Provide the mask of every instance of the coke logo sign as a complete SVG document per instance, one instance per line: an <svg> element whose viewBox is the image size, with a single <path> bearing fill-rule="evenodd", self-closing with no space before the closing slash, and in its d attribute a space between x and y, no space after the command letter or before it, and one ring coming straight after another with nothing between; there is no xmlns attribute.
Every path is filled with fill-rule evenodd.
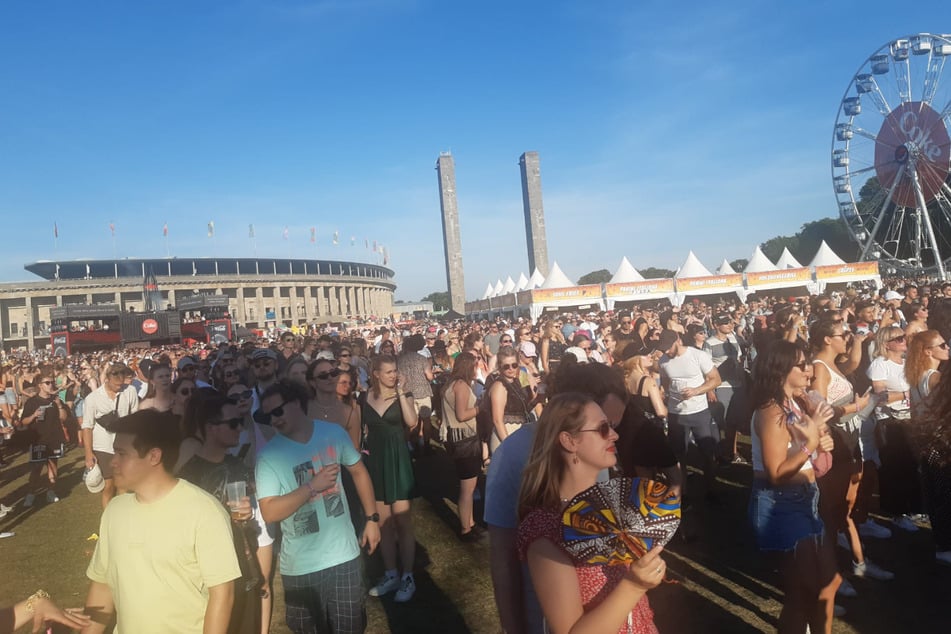
<svg viewBox="0 0 951 634"><path fill-rule="evenodd" d="M150 335L154 334L159 330L159 326L156 320L151 318L143 321L141 327L142 331L146 334Z"/></svg>
<svg viewBox="0 0 951 634"><path fill-rule="evenodd" d="M918 126L918 115L913 111L905 111L900 118L900 129L907 137L909 141L917 146L924 157L931 161L936 161L941 155L941 149L931 138L931 129L925 130Z"/></svg>

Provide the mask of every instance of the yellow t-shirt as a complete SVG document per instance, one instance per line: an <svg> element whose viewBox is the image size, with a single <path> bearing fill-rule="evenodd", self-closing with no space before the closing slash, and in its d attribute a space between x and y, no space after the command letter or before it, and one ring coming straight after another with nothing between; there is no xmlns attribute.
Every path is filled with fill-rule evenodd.
<svg viewBox="0 0 951 634"><path fill-rule="evenodd" d="M116 634L131 633L142 634L201 633L208 599L208 588L239 578L240 572L234 548L229 514L218 500L203 490L181 479L162 500L148 504L139 503L132 493L115 496L102 515L98 542L86 575L92 580L110 586L117 613Z"/></svg>

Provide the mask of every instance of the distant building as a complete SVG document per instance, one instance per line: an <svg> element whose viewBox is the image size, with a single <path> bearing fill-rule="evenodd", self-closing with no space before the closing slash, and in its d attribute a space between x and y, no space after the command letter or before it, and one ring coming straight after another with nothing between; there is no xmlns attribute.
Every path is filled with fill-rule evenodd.
<svg viewBox="0 0 951 634"><path fill-rule="evenodd" d="M394 270L373 264L324 260L258 258L189 258L143 259L132 258L115 260L43 261L25 265L26 270L40 277L42 281L0 283L0 333L4 349L44 347L49 344L49 308L70 304L88 304L115 303L124 311L143 312L143 279L149 266L153 270L163 306L174 306L177 298L199 294L226 295L229 299L229 312L234 320L250 328L280 325L286 326L388 316L393 312Z"/></svg>

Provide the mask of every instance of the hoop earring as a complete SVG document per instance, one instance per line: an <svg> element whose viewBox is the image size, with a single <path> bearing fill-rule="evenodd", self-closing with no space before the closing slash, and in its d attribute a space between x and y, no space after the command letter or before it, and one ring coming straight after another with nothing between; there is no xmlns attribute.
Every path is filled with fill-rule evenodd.
<svg viewBox="0 0 951 634"><path fill-rule="evenodd" d="M572 464L576 465L580 463L580 459L577 455L577 453L572 453Z"/></svg>

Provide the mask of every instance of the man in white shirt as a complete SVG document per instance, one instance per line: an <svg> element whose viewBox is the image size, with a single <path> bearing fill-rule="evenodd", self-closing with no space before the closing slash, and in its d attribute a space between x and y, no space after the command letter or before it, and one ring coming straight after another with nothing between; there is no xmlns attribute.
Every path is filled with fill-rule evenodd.
<svg viewBox="0 0 951 634"><path fill-rule="evenodd" d="M679 333L672 330L663 330L655 348L664 354L659 361L662 380L668 395L668 438L683 471L685 470L684 462L692 435L703 457L703 467L707 498L712 498L715 479L716 452L719 434L709 408L706 394L716 389L721 382L721 378L709 354L692 346L684 346ZM685 489L687 480L685 471L682 476Z"/></svg>
<svg viewBox="0 0 951 634"><path fill-rule="evenodd" d="M130 368L122 363L114 363L107 369L103 384L87 396L84 402L81 430L85 454L85 465L88 470L98 463L105 482L105 487L101 493L101 501L104 509L116 493L112 471L113 446L115 434L105 428L112 427L117 418L126 416L138 410L139 399L135 389L125 383L133 374Z"/></svg>

